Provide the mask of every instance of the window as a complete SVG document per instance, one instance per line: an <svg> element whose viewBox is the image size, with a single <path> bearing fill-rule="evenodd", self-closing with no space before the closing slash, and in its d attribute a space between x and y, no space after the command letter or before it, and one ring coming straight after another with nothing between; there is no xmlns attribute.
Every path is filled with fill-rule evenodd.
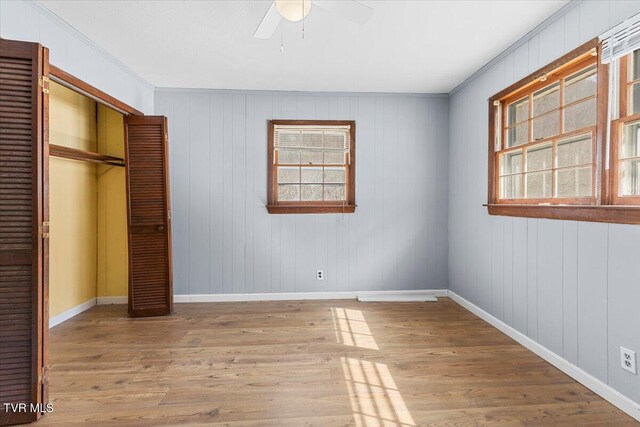
<svg viewBox="0 0 640 427"><path fill-rule="evenodd" d="M490 214L513 216L640 224L640 51L620 54L615 44L621 41L610 37L601 44L594 39L495 95L489 99L489 163L488 210Z"/></svg>
<svg viewBox="0 0 640 427"><path fill-rule="evenodd" d="M327 121L271 120L269 124L269 156L268 201L267 209L271 213L350 213L355 211L355 121Z"/></svg>
<svg viewBox="0 0 640 427"><path fill-rule="evenodd" d="M613 121L611 142L612 174L612 203L623 205L640 205L640 49L621 58L620 62L619 97L619 119Z"/></svg>
<svg viewBox="0 0 640 427"><path fill-rule="evenodd" d="M536 82L497 101L496 106L500 110L502 126L502 144L498 140L496 147L498 178L498 198L500 202L529 203L595 204L595 161L597 86L597 69L596 58L587 52L577 60L542 77Z"/></svg>

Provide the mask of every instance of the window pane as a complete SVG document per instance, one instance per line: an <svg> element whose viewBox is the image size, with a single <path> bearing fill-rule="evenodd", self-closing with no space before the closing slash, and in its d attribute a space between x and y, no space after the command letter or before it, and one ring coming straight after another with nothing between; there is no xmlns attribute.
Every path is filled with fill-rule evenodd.
<svg viewBox="0 0 640 427"><path fill-rule="evenodd" d="M301 201L323 201L322 185L301 185Z"/></svg>
<svg viewBox="0 0 640 427"><path fill-rule="evenodd" d="M335 152L337 151L332 151L330 152L328 151L324 153L324 160L325 164L345 164L345 154L343 151Z"/></svg>
<svg viewBox="0 0 640 427"><path fill-rule="evenodd" d="M571 198L576 197L588 197L592 196L592 178L591 174L592 170L591 166L582 167L558 170L556 175L557 189L557 197L567 197Z"/></svg>
<svg viewBox="0 0 640 427"><path fill-rule="evenodd" d="M323 136L322 132L304 131L302 137L302 147L311 148L322 148L322 142Z"/></svg>
<svg viewBox="0 0 640 427"><path fill-rule="evenodd" d="M323 164L323 151L317 151L303 150L301 153L301 164Z"/></svg>
<svg viewBox="0 0 640 427"><path fill-rule="evenodd" d="M320 167L313 168L303 167L301 173L301 183L322 183L322 168Z"/></svg>
<svg viewBox="0 0 640 427"><path fill-rule="evenodd" d="M345 199L345 189L344 185L337 185L331 184L333 185L324 185L324 200L330 201L343 200Z"/></svg>
<svg viewBox="0 0 640 427"><path fill-rule="evenodd" d="M539 117L533 119L533 139L538 140L559 134L559 115L555 111L546 115Z"/></svg>
<svg viewBox="0 0 640 427"><path fill-rule="evenodd" d="M548 198L552 197L552 171L545 171L543 172L539 172L529 173L525 175L526 183L527 198Z"/></svg>
<svg viewBox="0 0 640 427"><path fill-rule="evenodd" d="M346 172L345 168L325 168L324 175L324 183L345 183L346 177Z"/></svg>
<svg viewBox="0 0 640 427"><path fill-rule="evenodd" d="M560 107L559 83L555 83L533 94L533 115L534 117L558 108Z"/></svg>
<svg viewBox="0 0 640 427"><path fill-rule="evenodd" d="M300 185L278 185L278 200L283 201L296 201L300 200Z"/></svg>
<svg viewBox="0 0 640 427"><path fill-rule="evenodd" d="M565 81L564 104L565 105L572 103L579 100L596 94L597 80L596 68L593 66L579 72L569 77Z"/></svg>
<svg viewBox="0 0 640 427"><path fill-rule="evenodd" d="M546 143L541 145L535 146L527 149L526 166L526 171L536 171L548 169L552 169L552 148L551 143Z"/></svg>
<svg viewBox="0 0 640 427"><path fill-rule="evenodd" d="M507 147L512 147L520 145L529 142L529 124L530 123L526 122L511 128L507 129Z"/></svg>
<svg viewBox="0 0 640 427"><path fill-rule="evenodd" d="M522 172L522 150L515 151L506 153L501 156L501 175L505 175Z"/></svg>
<svg viewBox="0 0 640 427"><path fill-rule="evenodd" d="M640 113L640 83L637 83L631 86L631 104L632 102L631 109L633 114L635 114Z"/></svg>
<svg viewBox="0 0 640 427"><path fill-rule="evenodd" d="M278 167L278 183L300 183L300 169L296 167Z"/></svg>
<svg viewBox="0 0 640 427"><path fill-rule="evenodd" d="M595 125L596 121L596 100L593 98L566 108L564 111L564 131L567 132Z"/></svg>
<svg viewBox="0 0 640 427"><path fill-rule="evenodd" d="M619 158L625 158L636 157L640 156L640 122L635 122L624 125L624 130L621 149Z"/></svg>
<svg viewBox="0 0 640 427"><path fill-rule="evenodd" d="M557 142L557 167L562 168L562 167L587 164L592 162L592 144L591 137L587 135Z"/></svg>
<svg viewBox="0 0 640 427"><path fill-rule="evenodd" d="M279 141L279 147L299 147L301 139L301 131L279 131L278 135Z"/></svg>
<svg viewBox="0 0 640 427"><path fill-rule="evenodd" d="M527 97L513 103L508 106L507 117L508 127L513 125L527 120L529 113L529 101L528 97Z"/></svg>
<svg viewBox="0 0 640 427"><path fill-rule="evenodd" d="M620 195L625 196L640 196L640 159L633 159L631 160L625 160L620 162Z"/></svg>
<svg viewBox="0 0 640 427"><path fill-rule="evenodd" d="M505 199L522 198L522 175L518 175L504 176L500 178L501 198Z"/></svg>
<svg viewBox="0 0 640 427"><path fill-rule="evenodd" d="M640 79L640 50L637 50L633 52L632 61L632 80L636 80Z"/></svg>
<svg viewBox="0 0 640 427"><path fill-rule="evenodd" d="M280 149L278 152L278 163L283 164L300 164L300 150Z"/></svg>
<svg viewBox="0 0 640 427"><path fill-rule="evenodd" d="M343 149L347 148L345 142L345 133L338 133L324 132L324 147L327 148Z"/></svg>

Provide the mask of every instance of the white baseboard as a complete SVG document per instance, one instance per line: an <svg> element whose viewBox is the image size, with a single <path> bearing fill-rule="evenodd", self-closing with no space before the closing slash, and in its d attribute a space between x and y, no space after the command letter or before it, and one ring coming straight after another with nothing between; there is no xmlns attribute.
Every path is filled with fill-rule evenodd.
<svg viewBox="0 0 640 427"><path fill-rule="evenodd" d="M123 304L127 304L128 302L128 297L126 296L113 296L105 297L107 296L103 296L101 297L97 297L97 305L102 305Z"/></svg>
<svg viewBox="0 0 640 427"><path fill-rule="evenodd" d="M640 405L622 394L616 390L555 353L508 325L493 316L450 290L449 289L448 294L450 298L466 309L484 320L525 347L591 390L629 415L640 422Z"/></svg>
<svg viewBox="0 0 640 427"><path fill-rule="evenodd" d="M49 327L50 329L71 318L95 306L96 304L96 298L91 298L83 303L70 309L63 312L55 316L49 318Z"/></svg>
<svg viewBox="0 0 640 427"><path fill-rule="evenodd" d="M233 302L256 301L279 301L302 300L321 300L344 299L357 299L359 295L364 294L368 296L395 296L399 297L406 296L419 296L428 297L447 296L447 289L438 289L436 290L409 290L397 291L337 292L314 292L280 293L258 293L236 294L210 294L174 295L174 302L179 303L212 302Z"/></svg>

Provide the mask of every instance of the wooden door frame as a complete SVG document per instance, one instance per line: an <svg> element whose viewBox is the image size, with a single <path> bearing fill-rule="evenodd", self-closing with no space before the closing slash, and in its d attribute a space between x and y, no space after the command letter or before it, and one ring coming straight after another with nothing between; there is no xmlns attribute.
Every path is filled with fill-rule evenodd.
<svg viewBox="0 0 640 427"><path fill-rule="evenodd" d="M52 64L49 67L49 76L51 80L107 106L125 115L143 116L144 114L138 110L110 95L56 66Z"/></svg>

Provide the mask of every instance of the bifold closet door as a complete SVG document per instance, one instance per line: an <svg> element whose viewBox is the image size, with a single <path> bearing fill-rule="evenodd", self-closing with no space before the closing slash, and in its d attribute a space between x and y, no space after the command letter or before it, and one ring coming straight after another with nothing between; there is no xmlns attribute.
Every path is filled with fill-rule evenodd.
<svg viewBox="0 0 640 427"><path fill-rule="evenodd" d="M155 116L126 116L125 123L126 158L128 204L129 254L129 312L132 317L166 315L173 312L170 205L169 190L167 121L165 117Z"/></svg>
<svg viewBox="0 0 640 427"><path fill-rule="evenodd" d="M48 320L46 282L47 269L46 260L48 229L44 208L46 204L44 181L46 174L45 158L48 79L42 78L48 74L48 50L38 44L0 39L0 425L20 424L38 420L46 400L46 376Z"/></svg>

